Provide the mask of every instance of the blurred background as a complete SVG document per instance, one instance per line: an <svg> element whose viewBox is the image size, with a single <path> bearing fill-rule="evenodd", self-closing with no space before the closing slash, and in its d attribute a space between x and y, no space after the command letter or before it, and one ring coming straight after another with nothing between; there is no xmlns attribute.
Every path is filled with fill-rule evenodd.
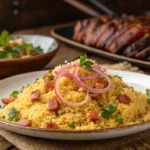
<svg viewBox="0 0 150 150"><path fill-rule="evenodd" d="M44 0L40 1L34 0L10 0L12 1L4 0L0 0L0 30L1 30L5 29L11 32L17 30L18 30L46 25L52 25L57 24L74 21L80 19L86 18L92 16L76 8L69 4L72 0L65 1L61 0ZM110 9L118 14L126 13L130 14L141 15L150 15L150 11L149 8L150 4L150 0L99 0L99 1ZM80 2L85 4L91 9L97 10L100 14L104 14L104 12L102 12L91 3L90 0L77 0L77 2ZM71 1L68 3L66 2Z"/></svg>

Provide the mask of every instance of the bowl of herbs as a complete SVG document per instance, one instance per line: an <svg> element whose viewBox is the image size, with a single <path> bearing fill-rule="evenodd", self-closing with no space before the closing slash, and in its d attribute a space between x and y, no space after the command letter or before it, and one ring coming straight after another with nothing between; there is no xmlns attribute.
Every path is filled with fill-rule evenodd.
<svg viewBox="0 0 150 150"><path fill-rule="evenodd" d="M48 64L52 59L55 55L59 47L57 41L53 38L47 36L35 35L10 35L7 30L3 30L0 34L0 77L5 77L21 73L37 70L42 68Z"/></svg>

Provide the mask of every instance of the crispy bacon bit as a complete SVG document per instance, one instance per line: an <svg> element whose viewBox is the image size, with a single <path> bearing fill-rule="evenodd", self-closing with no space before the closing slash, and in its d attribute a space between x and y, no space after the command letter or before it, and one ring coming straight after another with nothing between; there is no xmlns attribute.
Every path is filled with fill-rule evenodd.
<svg viewBox="0 0 150 150"><path fill-rule="evenodd" d="M23 119L19 120L16 124L22 126L26 126L27 127L31 126L31 121L30 120Z"/></svg>
<svg viewBox="0 0 150 150"><path fill-rule="evenodd" d="M90 93L90 95L91 99L95 100L99 100L101 96L100 94L92 93Z"/></svg>
<svg viewBox="0 0 150 150"><path fill-rule="evenodd" d="M56 100L50 100L48 103L48 108L46 109L55 111L59 110L60 106L59 102Z"/></svg>
<svg viewBox="0 0 150 150"><path fill-rule="evenodd" d="M130 99L127 95L123 94L125 95L119 95L118 98L119 102L125 104L129 104L131 100Z"/></svg>
<svg viewBox="0 0 150 150"><path fill-rule="evenodd" d="M50 79L50 76L53 74L51 72L47 72L44 76L45 88L46 92L50 91L49 90L54 88L54 81Z"/></svg>
<svg viewBox="0 0 150 150"><path fill-rule="evenodd" d="M41 92L39 91L41 90L36 90L32 92L31 95L31 100L34 101L38 101L40 97Z"/></svg>
<svg viewBox="0 0 150 150"><path fill-rule="evenodd" d="M15 99L15 97L10 97L8 98L3 98L2 101L4 104L9 104L9 103L14 101Z"/></svg>
<svg viewBox="0 0 150 150"><path fill-rule="evenodd" d="M58 129L59 128L57 124L55 123L49 123L45 124L44 128L49 129Z"/></svg>
<svg viewBox="0 0 150 150"><path fill-rule="evenodd" d="M99 81L95 83L95 88L99 89L103 89L103 88L107 87L108 84L106 80L97 80Z"/></svg>
<svg viewBox="0 0 150 150"><path fill-rule="evenodd" d="M90 111L89 113L90 121L96 123L97 123L98 119L99 121L99 116L97 111Z"/></svg>

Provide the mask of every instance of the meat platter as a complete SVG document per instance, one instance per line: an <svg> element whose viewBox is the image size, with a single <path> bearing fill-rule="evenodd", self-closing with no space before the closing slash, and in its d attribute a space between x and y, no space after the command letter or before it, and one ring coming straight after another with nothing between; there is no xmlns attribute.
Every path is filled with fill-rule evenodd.
<svg viewBox="0 0 150 150"><path fill-rule="evenodd" d="M124 60L148 69L150 68L150 17L140 16L137 17L133 16L122 15L121 17L116 16L118 17L111 16L105 15L107 16L102 16L89 19L81 20L83 21L78 21L74 24L58 27L51 31L52 35L58 39L78 47L83 49L86 51L92 52L105 57L115 60L120 61Z"/></svg>

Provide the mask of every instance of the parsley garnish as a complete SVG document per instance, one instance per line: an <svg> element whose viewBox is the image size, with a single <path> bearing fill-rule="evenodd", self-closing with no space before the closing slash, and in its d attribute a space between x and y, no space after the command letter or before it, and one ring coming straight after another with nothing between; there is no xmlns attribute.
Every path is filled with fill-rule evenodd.
<svg viewBox="0 0 150 150"><path fill-rule="evenodd" d="M80 56L80 65L81 67L84 66L87 68L91 68L91 65L93 65L93 62L87 59L87 55L85 54L82 56Z"/></svg>
<svg viewBox="0 0 150 150"><path fill-rule="evenodd" d="M68 124L69 127L75 129L75 124L71 123L72 124Z"/></svg>
<svg viewBox="0 0 150 150"><path fill-rule="evenodd" d="M116 77L120 79L121 81L123 77L117 75L113 76Z"/></svg>
<svg viewBox="0 0 150 150"><path fill-rule="evenodd" d="M150 96L150 89L146 89L146 93L149 98Z"/></svg>
<svg viewBox="0 0 150 150"><path fill-rule="evenodd" d="M102 108L102 113L101 114L103 118L108 119L111 117L116 110L119 104L117 102L114 106L110 104L110 105L107 106L107 108Z"/></svg>
<svg viewBox="0 0 150 150"><path fill-rule="evenodd" d="M23 85L20 91L21 94L24 90L24 89L29 87L31 85L29 84L28 84L24 86Z"/></svg>
<svg viewBox="0 0 150 150"><path fill-rule="evenodd" d="M146 89L146 93L148 97L147 100L147 101L150 105L150 89Z"/></svg>
<svg viewBox="0 0 150 150"><path fill-rule="evenodd" d="M124 122L124 119L120 117L119 117L115 119L115 122L122 123Z"/></svg>
<svg viewBox="0 0 150 150"><path fill-rule="evenodd" d="M8 115L9 116L8 120L11 121L18 121L19 119L18 114L19 116L19 111L15 110L17 109L13 107L10 109L10 111Z"/></svg>
<svg viewBox="0 0 150 150"><path fill-rule="evenodd" d="M55 76L54 75L50 75L49 78L50 80L54 80Z"/></svg>
<svg viewBox="0 0 150 150"><path fill-rule="evenodd" d="M8 44L8 42L13 38L9 35L8 31L4 30L3 30L0 35L0 46L4 46Z"/></svg>
<svg viewBox="0 0 150 150"><path fill-rule="evenodd" d="M53 70L52 69L47 72L50 72L50 74Z"/></svg>
<svg viewBox="0 0 150 150"><path fill-rule="evenodd" d="M13 91L10 95L10 96L15 97L19 94L19 91Z"/></svg>
<svg viewBox="0 0 150 150"><path fill-rule="evenodd" d="M2 119L5 119L5 116L2 116Z"/></svg>

